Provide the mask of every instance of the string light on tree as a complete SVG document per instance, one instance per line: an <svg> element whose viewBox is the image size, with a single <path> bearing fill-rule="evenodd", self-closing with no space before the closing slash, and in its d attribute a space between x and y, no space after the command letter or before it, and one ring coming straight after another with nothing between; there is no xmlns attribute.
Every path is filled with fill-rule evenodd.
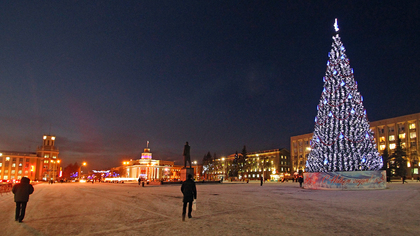
<svg viewBox="0 0 420 236"><path fill-rule="evenodd" d="M306 165L306 171L311 172L361 171L374 170L378 170L383 166L382 159L377 150L367 117L367 113L363 106L363 98L358 91L357 83L354 79L353 70L347 57L345 48L342 43L338 33L339 29L337 19L335 19L334 27L336 34L332 37L333 41L331 50L328 54L327 69L323 78L324 86L319 103L317 107L317 115L315 118L315 125L313 137L311 141L311 151L308 157Z"/></svg>

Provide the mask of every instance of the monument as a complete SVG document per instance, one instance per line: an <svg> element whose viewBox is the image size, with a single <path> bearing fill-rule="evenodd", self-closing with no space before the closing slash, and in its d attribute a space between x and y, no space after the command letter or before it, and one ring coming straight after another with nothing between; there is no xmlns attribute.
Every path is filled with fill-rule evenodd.
<svg viewBox="0 0 420 236"><path fill-rule="evenodd" d="M187 180L188 173L189 175L190 173L193 177L194 175L194 170L191 165L190 148L190 147L187 141L186 144L184 146L183 154L184 162L184 166L181 170L180 177L181 181L183 181ZM187 168L187 162L189 162L189 168Z"/></svg>

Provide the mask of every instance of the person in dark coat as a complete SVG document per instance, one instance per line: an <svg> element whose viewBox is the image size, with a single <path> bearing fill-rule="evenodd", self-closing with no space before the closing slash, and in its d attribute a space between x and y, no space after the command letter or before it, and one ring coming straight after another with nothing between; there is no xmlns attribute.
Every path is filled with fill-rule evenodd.
<svg viewBox="0 0 420 236"><path fill-rule="evenodd" d="M261 181L260 186L264 185L263 184L263 177L261 175L260 179L260 183Z"/></svg>
<svg viewBox="0 0 420 236"><path fill-rule="evenodd" d="M302 186L302 182L303 184L304 180L302 176L299 176L298 181L300 185L301 188Z"/></svg>
<svg viewBox="0 0 420 236"><path fill-rule="evenodd" d="M404 183L408 183L406 180L406 176L404 176L403 175L402 180L403 185Z"/></svg>
<svg viewBox="0 0 420 236"><path fill-rule="evenodd" d="M188 174L188 179L182 183L181 190L181 191L183 194L183 205L182 220L185 221L186 209L187 203L189 203L188 212L188 218L191 218L193 200L197 198L197 194L195 182L193 181L192 176L191 174Z"/></svg>
<svg viewBox="0 0 420 236"><path fill-rule="evenodd" d="M29 195L33 193L34 192L34 188L33 187L30 183L30 179L26 177L21 178L21 183L17 184L13 186L12 191L14 195L14 200L16 203L16 208L15 221L19 221L21 224L24 218L27 204L27 203L29 199Z"/></svg>

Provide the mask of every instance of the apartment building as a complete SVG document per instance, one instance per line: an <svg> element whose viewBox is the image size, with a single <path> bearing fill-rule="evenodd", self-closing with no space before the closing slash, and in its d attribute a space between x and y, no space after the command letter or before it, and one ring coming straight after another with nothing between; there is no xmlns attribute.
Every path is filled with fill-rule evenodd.
<svg viewBox="0 0 420 236"><path fill-rule="evenodd" d="M0 180L7 181L14 181L19 180L23 177L27 177L33 180L44 180L42 181L56 180L61 176L62 170L60 165L59 152L58 148L55 145L55 136L51 135L43 135L43 144L37 147L36 152L5 151L0 151Z"/></svg>

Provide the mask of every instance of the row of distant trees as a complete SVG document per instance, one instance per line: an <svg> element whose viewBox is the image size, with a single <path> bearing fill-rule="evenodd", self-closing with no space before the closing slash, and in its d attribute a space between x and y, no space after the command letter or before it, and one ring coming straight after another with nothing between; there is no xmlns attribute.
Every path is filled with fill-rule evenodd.
<svg viewBox="0 0 420 236"><path fill-rule="evenodd" d="M228 177L239 177L244 171L247 166L246 164L247 158L247 153L246 146L244 146L241 153L239 155L237 151L236 150L235 155L235 156L232 162L229 162L230 165L225 165L224 170ZM208 152L203 158L202 162L203 168L203 172L204 178L209 179L210 179L214 178L214 174L220 172L222 167L223 168L220 164L220 159L218 162L217 160L218 158L216 153L212 156L210 152ZM228 163L227 161L226 164Z"/></svg>

